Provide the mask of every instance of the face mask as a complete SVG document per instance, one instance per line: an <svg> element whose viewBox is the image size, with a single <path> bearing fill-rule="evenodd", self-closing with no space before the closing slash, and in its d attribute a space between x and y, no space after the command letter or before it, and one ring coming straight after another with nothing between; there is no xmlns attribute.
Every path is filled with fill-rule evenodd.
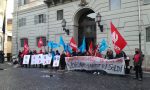
<svg viewBox="0 0 150 90"><path fill-rule="evenodd" d="M136 51L134 52L137 54L140 52Z"/></svg>

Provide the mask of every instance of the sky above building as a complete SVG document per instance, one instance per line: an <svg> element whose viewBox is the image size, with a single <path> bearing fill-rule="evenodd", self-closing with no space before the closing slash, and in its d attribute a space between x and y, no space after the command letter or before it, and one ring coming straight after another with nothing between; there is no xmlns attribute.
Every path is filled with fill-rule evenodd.
<svg viewBox="0 0 150 90"><path fill-rule="evenodd" d="M14 0L7 0L7 7L6 12L7 18L12 18L12 14L14 9Z"/></svg>

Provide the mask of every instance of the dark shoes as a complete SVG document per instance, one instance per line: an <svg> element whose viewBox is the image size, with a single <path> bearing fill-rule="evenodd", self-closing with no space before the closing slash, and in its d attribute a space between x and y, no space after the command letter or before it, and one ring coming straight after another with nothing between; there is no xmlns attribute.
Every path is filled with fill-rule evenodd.
<svg viewBox="0 0 150 90"><path fill-rule="evenodd" d="M142 81L142 78L137 79L140 81Z"/></svg>
<svg viewBox="0 0 150 90"><path fill-rule="evenodd" d="M133 79L138 79L136 80L142 81L142 78L138 78L134 77Z"/></svg>
<svg viewBox="0 0 150 90"><path fill-rule="evenodd" d="M136 77L132 78L135 79L139 79Z"/></svg>

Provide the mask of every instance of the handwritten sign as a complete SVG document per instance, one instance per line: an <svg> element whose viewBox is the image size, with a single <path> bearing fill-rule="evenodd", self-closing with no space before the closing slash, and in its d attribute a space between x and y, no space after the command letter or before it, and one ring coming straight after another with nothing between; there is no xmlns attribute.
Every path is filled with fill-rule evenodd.
<svg viewBox="0 0 150 90"><path fill-rule="evenodd" d="M37 59L36 63L39 64L43 64L43 54L39 54L35 57L37 57Z"/></svg>
<svg viewBox="0 0 150 90"><path fill-rule="evenodd" d="M31 65L37 64L37 55L32 55L31 58Z"/></svg>
<svg viewBox="0 0 150 90"><path fill-rule="evenodd" d="M46 65L51 63L52 56L50 55L52 54L45 54L47 55L43 55L43 65Z"/></svg>
<svg viewBox="0 0 150 90"><path fill-rule="evenodd" d="M31 55L24 55L23 62L23 64L29 64L30 56Z"/></svg>
<svg viewBox="0 0 150 90"><path fill-rule="evenodd" d="M68 71L69 70L103 70L107 72L108 73L113 74L117 74L124 75L124 69L125 63L123 58L113 59L108 59L110 60L106 59L92 56L76 56L74 57L66 57L65 59Z"/></svg>
<svg viewBox="0 0 150 90"><path fill-rule="evenodd" d="M61 56L58 55L54 56L53 67L59 67L60 57Z"/></svg>

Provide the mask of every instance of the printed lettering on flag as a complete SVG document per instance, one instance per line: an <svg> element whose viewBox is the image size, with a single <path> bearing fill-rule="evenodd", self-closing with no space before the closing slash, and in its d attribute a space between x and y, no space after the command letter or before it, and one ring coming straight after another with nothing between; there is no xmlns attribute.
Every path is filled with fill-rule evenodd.
<svg viewBox="0 0 150 90"><path fill-rule="evenodd" d="M127 44L126 40L124 39L118 31L116 27L111 23L110 22L111 26L111 33L112 41L114 45L114 49L117 54L121 52L122 50Z"/></svg>

